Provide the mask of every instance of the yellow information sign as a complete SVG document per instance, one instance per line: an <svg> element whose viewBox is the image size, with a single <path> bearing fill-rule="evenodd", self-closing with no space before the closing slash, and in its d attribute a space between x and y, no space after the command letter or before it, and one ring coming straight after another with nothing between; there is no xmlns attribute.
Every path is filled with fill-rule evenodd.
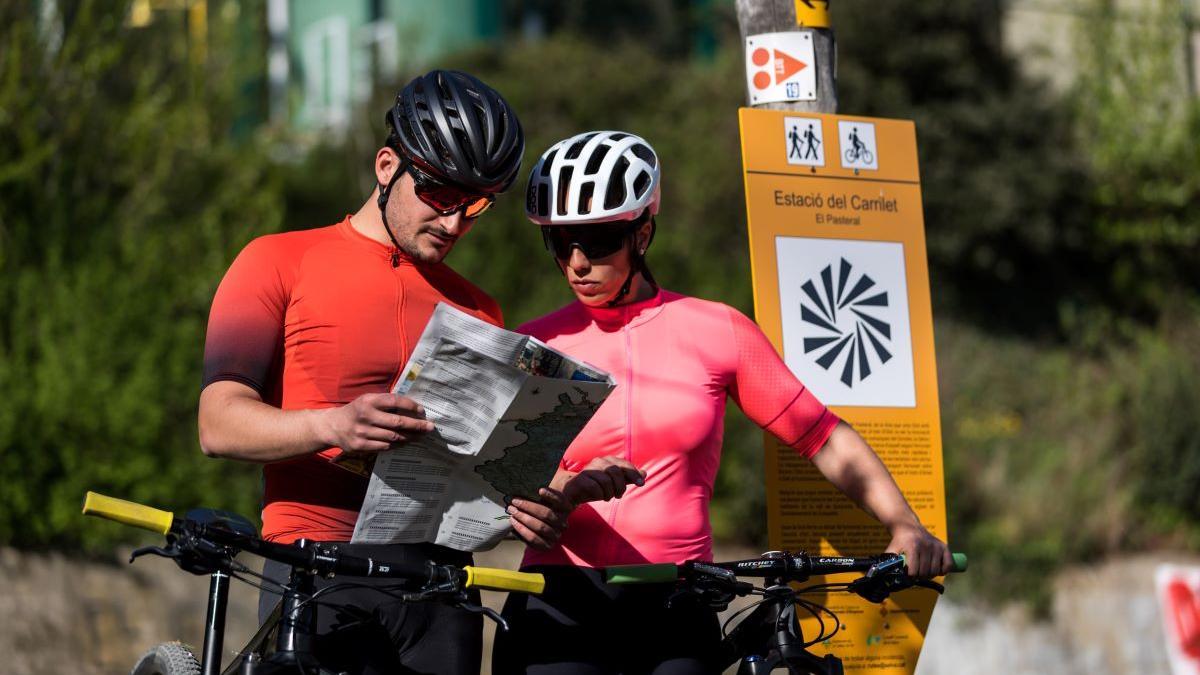
<svg viewBox="0 0 1200 675"><path fill-rule="evenodd" d="M809 28L829 28L831 24L829 12L829 0L795 0L795 6L797 25Z"/></svg>
<svg viewBox="0 0 1200 675"><path fill-rule="evenodd" d="M914 123L907 121L742 108L740 120L756 319L795 374L828 406L861 433L881 457L925 526L943 541L947 538L940 422L931 305ZM771 548L825 555L869 555L883 552L890 539L885 529L826 482L810 463L767 435L765 459ZM899 592L880 606L843 593L822 600L841 617L842 631L813 650L842 657L847 672L913 673L937 595L929 590ZM816 620L803 622L806 638L820 634Z"/></svg>

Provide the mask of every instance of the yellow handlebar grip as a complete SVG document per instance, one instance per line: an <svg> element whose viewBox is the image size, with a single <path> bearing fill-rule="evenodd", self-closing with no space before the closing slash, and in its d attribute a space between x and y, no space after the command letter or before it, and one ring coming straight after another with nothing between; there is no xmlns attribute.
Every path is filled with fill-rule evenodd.
<svg viewBox="0 0 1200 675"><path fill-rule="evenodd" d="M168 534L174 518L173 513L128 501L110 497L89 491L86 494L82 514L100 517L162 534Z"/></svg>
<svg viewBox="0 0 1200 675"><path fill-rule="evenodd" d="M463 568L467 575L466 586L490 590L523 592L533 594L542 594L545 584L544 575L537 573L525 573L502 569L467 566Z"/></svg>

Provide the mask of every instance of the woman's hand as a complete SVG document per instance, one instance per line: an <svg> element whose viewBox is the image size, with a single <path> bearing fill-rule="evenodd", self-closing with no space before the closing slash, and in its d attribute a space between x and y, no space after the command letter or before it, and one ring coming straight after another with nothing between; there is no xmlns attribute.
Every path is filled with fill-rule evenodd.
<svg viewBox="0 0 1200 675"><path fill-rule="evenodd" d="M892 553L898 553L904 555L909 576L920 579L927 579L946 574L954 569L953 558L947 545L932 535L921 524L905 524L896 526L891 529L892 539L886 551Z"/></svg>
<svg viewBox="0 0 1200 675"><path fill-rule="evenodd" d="M573 507L592 501L605 501L622 496L630 485L644 486L645 473L628 461L617 456L596 457L577 473L560 469L551 482L551 488L561 492Z"/></svg>
<svg viewBox="0 0 1200 675"><path fill-rule="evenodd" d="M567 524L567 519L574 506L555 488L541 488L538 501L513 497L507 510L510 516L510 522L516 535L528 545L535 549L546 550L552 548L558 541Z"/></svg>

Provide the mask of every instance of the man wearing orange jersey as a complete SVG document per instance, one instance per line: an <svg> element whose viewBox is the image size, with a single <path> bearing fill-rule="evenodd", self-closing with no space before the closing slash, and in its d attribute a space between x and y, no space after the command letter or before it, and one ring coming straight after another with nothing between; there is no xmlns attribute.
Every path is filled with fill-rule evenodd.
<svg viewBox="0 0 1200 675"><path fill-rule="evenodd" d="M368 457L433 430L416 401L389 393L438 301L500 326L503 318L495 301L444 264L443 259L519 172L525 138L515 113L498 93L469 74L435 70L406 85L387 114L388 140L375 154L373 168L379 186L358 211L332 226L263 236L249 243L232 264L214 297L205 346L203 387L199 409L200 444L206 455L264 464L263 538L287 544L300 539L349 542L366 489L367 477L346 469L344 459ZM401 604L371 590L349 589L333 597L346 611L318 608L316 654L328 670L358 673L395 672L479 672L481 623L479 615L438 603ZM541 502L514 499L510 511L514 532L532 546L546 549L557 541L570 507L558 492L545 490ZM431 544L341 547L348 553L388 560L432 560L448 564L470 564L471 555ZM288 567L268 562L265 575L285 582ZM265 618L279 597L264 591L259 614Z"/></svg>

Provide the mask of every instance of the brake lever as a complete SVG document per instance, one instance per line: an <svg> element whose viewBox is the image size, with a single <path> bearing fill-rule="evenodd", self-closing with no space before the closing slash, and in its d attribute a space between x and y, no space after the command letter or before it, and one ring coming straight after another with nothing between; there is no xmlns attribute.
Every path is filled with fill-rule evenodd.
<svg viewBox="0 0 1200 675"><path fill-rule="evenodd" d="M509 625L505 619L497 612L493 609L485 606L476 605L465 601L459 601L456 606L468 612L481 614L495 621L499 630L506 632L509 630Z"/></svg>
<svg viewBox="0 0 1200 675"><path fill-rule="evenodd" d="M940 594L944 593L944 586L936 582L925 580L916 580L902 574L889 576L863 577L850 583L848 589L867 600L877 604L882 602L892 593L914 587L920 587L930 589Z"/></svg>
<svg viewBox="0 0 1200 675"><path fill-rule="evenodd" d="M174 546L168 549L157 546L145 546L136 549L130 554L129 563L131 564L139 557L150 554L172 559L177 560L181 557L182 553Z"/></svg>
<svg viewBox="0 0 1200 675"><path fill-rule="evenodd" d="M942 584L928 580L918 580L920 581L915 581L913 585L933 590L939 594L944 594L945 588Z"/></svg>

